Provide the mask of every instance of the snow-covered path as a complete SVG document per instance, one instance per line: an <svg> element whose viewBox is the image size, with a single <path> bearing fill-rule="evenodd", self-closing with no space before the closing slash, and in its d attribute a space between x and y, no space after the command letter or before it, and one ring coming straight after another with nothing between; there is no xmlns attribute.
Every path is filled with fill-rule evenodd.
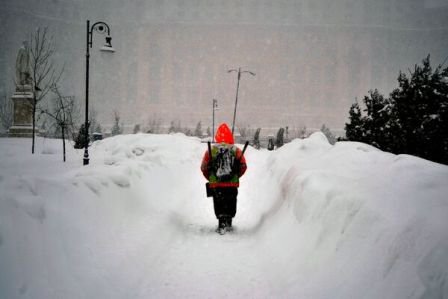
<svg viewBox="0 0 448 299"><path fill-rule="evenodd" d="M235 220L235 231L222 236L215 233L217 222L213 212L212 199L205 197L204 179L199 170L199 164L204 150L204 143L195 152L198 156L187 164L176 168L176 173L166 173L164 177L176 177L180 179L171 185L156 181L150 183L152 175L143 179L144 183L141 187L145 194L153 193L157 195L157 200L166 203L171 202L168 209L163 211L164 217L160 233L171 235L160 256L153 256L149 253L147 266L149 270L142 274L144 278L136 289L135 296L143 298L231 298L251 297L262 298L270 297L271 285L275 278L269 274L273 265L266 258L266 254L261 247L255 233L260 227L260 209L266 204L266 200L271 194L262 194L251 191L250 182L256 183L259 181L264 184L269 180L265 174L266 163L263 158L266 154L257 156L257 151L250 151L246 154L253 164L252 169L242 181L243 186L240 190L237 216ZM173 184L179 192L173 195ZM148 250L150 253L153 249L150 244Z"/></svg>
<svg viewBox="0 0 448 299"><path fill-rule="evenodd" d="M24 140L4 139L0 140L0 189L0 298L381 298L448 298L448 198L448 167L406 155L394 156L361 143L339 143L332 147L319 132L307 139L294 141L275 152L259 151L249 148L246 153L249 169L241 181L234 232L221 236L214 232L217 224L211 199L205 197L204 179L198 168L206 145L184 135L125 135L103 140L91 147L91 166L81 167L82 152L71 151L67 164L60 163L59 143L45 140L36 156L30 156Z"/></svg>

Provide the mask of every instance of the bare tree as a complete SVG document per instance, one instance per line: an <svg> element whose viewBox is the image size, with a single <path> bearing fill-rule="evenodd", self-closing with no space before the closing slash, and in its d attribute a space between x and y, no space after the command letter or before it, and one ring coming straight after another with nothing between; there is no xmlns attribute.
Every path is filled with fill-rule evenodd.
<svg viewBox="0 0 448 299"><path fill-rule="evenodd" d="M32 124L33 129L32 138L32 152L34 155L35 141L36 113L38 110L38 106L40 103L47 95L53 87L59 82L64 69L65 68L58 69L53 60L54 53L55 53L53 37L48 35L48 27L41 28L39 27L30 37L30 64L32 85L34 89L32 103L31 102L33 119Z"/></svg>
<svg viewBox="0 0 448 299"><path fill-rule="evenodd" d="M182 126L180 120L177 120L177 122L173 121L171 121L170 126L168 130L168 133L174 133L181 132L183 131Z"/></svg>
<svg viewBox="0 0 448 299"><path fill-rule="evenodd" d="M7 129L12 126L13 122L13 103L11 99L7 97L6 93L1 96L0 101L0 124L3 128Z"/></svg>
<svg viewBox="0 0 448 299"><path fill-rule="evenodd" d="M202 126L201 121L199 121L196 126L194 133L194 136L201 137L202 137Z"/></svg>
<svg viewBox="0 0 448 299"><path fill-rule="evenodd" d="M302 139L307 137L307 130L306 126L303 127L298 130L298 135L297 137Z"/></svg>
<svg viewBox="0 0 448 299"><path fill-rule="evenodd" d="M133 131L134 134L140 133L141 131L141 125L139 124L135 124Z"/></svg>
<svg viewBox="0 0 448 299"><path fill-rule="evenodd" d="M52 101L53 107L49 109L45 109L41 110L41 113L44 113L52 119L53 119L54 123L60 131L63 144L63 161L66 162L66 148L65 144L66 136L73 132L74 128L74 124L79 115L79 111L75 101L75 96L63 96L58 88L55 84L51 89L51 90L55 97Z"/></svg>
<svg viewBox="0 0 448 299"><path fill-rule="evenodd" d="M123 133L123 126L122 122L120 125L120 116L118 111L116 110L114 110L114 124L111 130L112 137L113 136L118 135Z"/></svg>
<svg viewBox="0 0 448 299"><path fill-rule="evenodd" d="M146 132L148 133L152 133L157 134L161 132L161 127L162 123L161 120L154 115L152 118L148 118Z"/></svg>
<svg viewBox="0 0 448 299"><path fill-rule="evenodd" d="M250 125L245 124L243 123L238 128L241 138L246 139L250 138L248 137L254 134L254 132Z"/></svg>

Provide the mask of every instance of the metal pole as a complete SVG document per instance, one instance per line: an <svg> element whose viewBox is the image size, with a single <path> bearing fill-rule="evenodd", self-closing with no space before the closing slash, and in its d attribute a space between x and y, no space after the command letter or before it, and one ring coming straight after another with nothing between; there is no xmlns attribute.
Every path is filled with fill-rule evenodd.
<svg viewBox="0 0 448 299"><path fill-rule="evenodd" d="M85 105L85 148L84 152L83 165L88 165L89 163L88 145L89 141L88 130L88 114L89 98L88 100L89 92L89 56L90 58L89 49L89 38L90 22L91 21L87 20L86 45L86 84Z"/></svg>
<svg viewBox="0 0 448 299"><path fill-rule="evenodd" d="M215 134L215 124L214 126L215 120L215 110L217 110L218 104L217 99L213 99L213 114L212 131L212 142L215 142L214 138Z"/></svg>
<svg viewBox="0 0 448 299"><path fill-rule="evenodd" d="M238 97L239 86L241 74L241 66L238 70L238 78L237 82L236 97L234 111L232 127L232 134L234 133L234 129L236 116L237 105Z"/></svg>
<svg viewBox="0 0 448 299"><path fill-rule="evenodd" d="M111 46L110 27L104 22L95 22L90 28L90 22L91 21L87 20L86 41L86 83L85 106L85 140L84 138L85 146L83 162L83 165L89 165L89 156L88 152L89 140L89 129L88 131L89 123L88 117L89 99L89 62L90 54L88 49L92 47L93 37L93 30L95 29L100 33L104 34L105 33L107 34L106 39L107 47L109 47L108 51L114 52L114 50Z"/></svg>
<svg viewBox="0 0 448 299"><path fill-rule="evenodd" d="M215 101L217 100L213 99L212 104L212 137L211 139L213 143L214 141L214 134L215 136L214 130L215 114Z"/></svg>

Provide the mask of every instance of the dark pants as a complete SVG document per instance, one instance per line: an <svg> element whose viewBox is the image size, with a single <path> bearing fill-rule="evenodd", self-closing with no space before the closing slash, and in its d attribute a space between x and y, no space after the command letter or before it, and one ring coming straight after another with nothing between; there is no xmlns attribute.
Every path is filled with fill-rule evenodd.
<svg viewBox="0 0 448 299"><path fill-rule="evenodd" d="M214 205L215 216L219 219L223 217L230 217L230 219L234 217L236 213L237 198L238 190L235 186L230 188L228 187L226 188L215 188L213 197Z"/></svg>

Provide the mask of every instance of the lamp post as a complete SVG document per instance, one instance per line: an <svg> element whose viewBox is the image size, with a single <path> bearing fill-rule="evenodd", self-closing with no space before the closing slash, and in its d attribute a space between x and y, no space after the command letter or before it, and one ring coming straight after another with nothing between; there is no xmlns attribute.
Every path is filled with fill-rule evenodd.
<svg viewBox="0 0 448 299"><path fill-rule="evenodd" d="M243 73L248 73L252 75L253 77L256 74L250 71L241 71L241 67L240 66L238 70L234 69L228 70L228 73L235 72L239 73L238 74L237 82L236 97L234 111L232 127L232 135L234 132L234 127L235 123L237 106L238 98L239 85L242 72Z"/></svg>
<svg viewBox="0 0 448 299"><path fill-rule="evenodd" d="M217 111L218 107L217 99L213 99L212 110L212 116L213 114L212 119L212 142L216 141L214 139L215 131L214 127L216 126L214 126L215 120L215 111L216 109Z"/></svg>
<svg viewBox="0 0 448 299"><path fill-rule="evenodd" d="M101 49L101 51L108 52L115 52L111 44L110 27L104 22L97 22L90 26L90 22L91 21L87 20L86 42L86 84L85 107L85 148L84 152L83 165L88 165L89 163L88 145L89 141L89 135L88 130L89 124L88 117L89 95L89 60L90 56L89 49L92 48L93 42L93 29L99 33L104 34L106 33L106 43Z"/></svg>

